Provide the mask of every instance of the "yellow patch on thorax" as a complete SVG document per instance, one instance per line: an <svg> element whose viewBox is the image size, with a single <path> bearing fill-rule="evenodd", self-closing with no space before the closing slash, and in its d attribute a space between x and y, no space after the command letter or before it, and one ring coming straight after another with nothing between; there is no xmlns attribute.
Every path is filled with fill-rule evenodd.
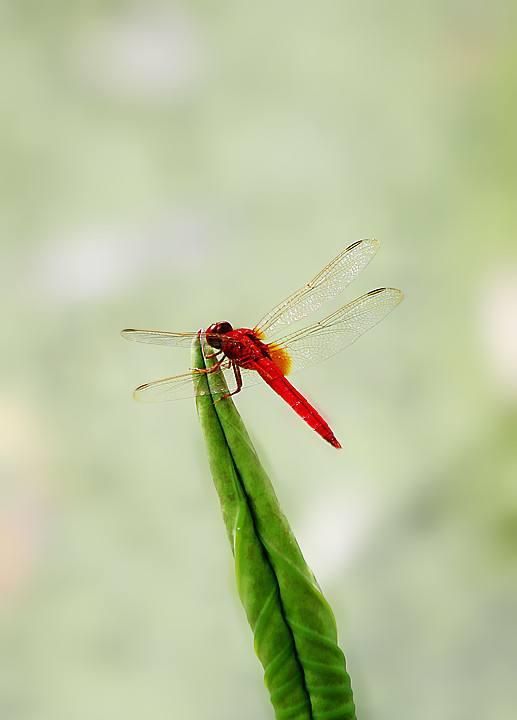
<svg viewBox="0 0 517 720"><path fill-rule="evenodd" d="M277 346L273 343L269 345L269 351L273 362L279 369L284 376L289 374L291 370L292 366L292 362L291 358L286 350Z"/></svg>

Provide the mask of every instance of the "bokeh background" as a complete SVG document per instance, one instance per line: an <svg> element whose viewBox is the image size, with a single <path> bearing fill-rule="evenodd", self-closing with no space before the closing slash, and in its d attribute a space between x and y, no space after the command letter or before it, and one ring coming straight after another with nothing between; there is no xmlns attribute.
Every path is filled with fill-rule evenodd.
<svg viewBox="0 0 517 720"><path fill-rule="evenodd" d="M0 4L0 212L2 340L0 390L0 717L4 720L164 719L257 720L273 716L235 587L230 554L192 402L138 406L129 393L139 382L182 371L189 365L188 352L125 343L117 333L126 326L190 331L224 318L246 326L310 277L346 245L365 235L382 239L381 253L347 292L345 300L384 283L405 289L406 301L386 321L341 356L297 377L297 385L322 408L345 447L341 454L328 447L267 389L253 389L236 400L303 549L334 609L362 720L470 720L474 717L515 718L517 547L517 4L509 1L248 3L15 0Z"/></svg>

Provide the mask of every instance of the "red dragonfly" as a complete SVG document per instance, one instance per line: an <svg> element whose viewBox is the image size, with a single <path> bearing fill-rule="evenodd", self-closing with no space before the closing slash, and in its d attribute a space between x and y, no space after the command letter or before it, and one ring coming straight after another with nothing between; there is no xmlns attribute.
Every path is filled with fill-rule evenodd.
<svg viewBox="0 0 517 720"><path fill-rule="evenodd" d="M239 393L243 387L264 380L319 435L336 448L342 447L330 427L320 414L286 377L290 373L328 358L354 342L364 333L379 322L403 300L403 293L398 289L382 287L371 291L350 302L319 322L285 334L283 328L304 318L342 291L370 261L379 248L379 242L374 239L364 239L356 242L346 248L310 281L274 308L254 328L234 328L227 320L212 324L202 334L207 343L214 351L206 356L216 358L214 364L205 370L196 370L141 385L133 392L136 399L148 401L181 399L202 393L193 381L200 372L231 371L235 379L235 389L221 388L221 398ZM125 329L121 335L129 340L160 345L190 347L198 332L172 332L149 330Z"/></svg>

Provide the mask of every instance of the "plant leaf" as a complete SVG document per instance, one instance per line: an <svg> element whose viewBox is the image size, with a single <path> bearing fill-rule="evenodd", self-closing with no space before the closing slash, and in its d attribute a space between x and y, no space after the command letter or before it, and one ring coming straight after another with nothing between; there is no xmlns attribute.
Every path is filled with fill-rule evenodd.
<svg viewBox="0 0 517 720"><path fill-rule="evenodd" d="M337 643L336 623L332 611L305 560L279 504L272 485L260 462L243 423L231 399L214 399L210 393L219 393L225 382L223 374L217 371L210 373L200 373L195 380L207 394L198 395L196 403L208 453L209 463L234 557L238 591L254 636L255 651L264 668L264 677L277 720L355 720L355 708L344 656ZM204 357L200 341L195 339L192 350L192 366L202 370L212 367L214 361Z"/></svg>

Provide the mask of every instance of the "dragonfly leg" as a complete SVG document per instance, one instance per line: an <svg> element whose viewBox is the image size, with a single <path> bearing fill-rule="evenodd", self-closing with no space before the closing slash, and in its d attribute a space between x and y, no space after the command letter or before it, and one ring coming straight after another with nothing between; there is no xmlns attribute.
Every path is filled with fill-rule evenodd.
<svg viewBox="0 0 517 720"><path fill-rule="evenodd" d="M222 366L225 361L224 357L212 366L208 368L190 368L191 372L198 374L209 374L218 371Z"/></svg>
<svg viewBox="0 0 517 720"><path fill-rule="evenodd" d="M235 395L241 391L243 384L242 380L242 376L240 368L235 362L232 362L231 365L233 369L237 385L236 389L229 393L226 393L221 399L225 399L234 395Z"/></svg>

